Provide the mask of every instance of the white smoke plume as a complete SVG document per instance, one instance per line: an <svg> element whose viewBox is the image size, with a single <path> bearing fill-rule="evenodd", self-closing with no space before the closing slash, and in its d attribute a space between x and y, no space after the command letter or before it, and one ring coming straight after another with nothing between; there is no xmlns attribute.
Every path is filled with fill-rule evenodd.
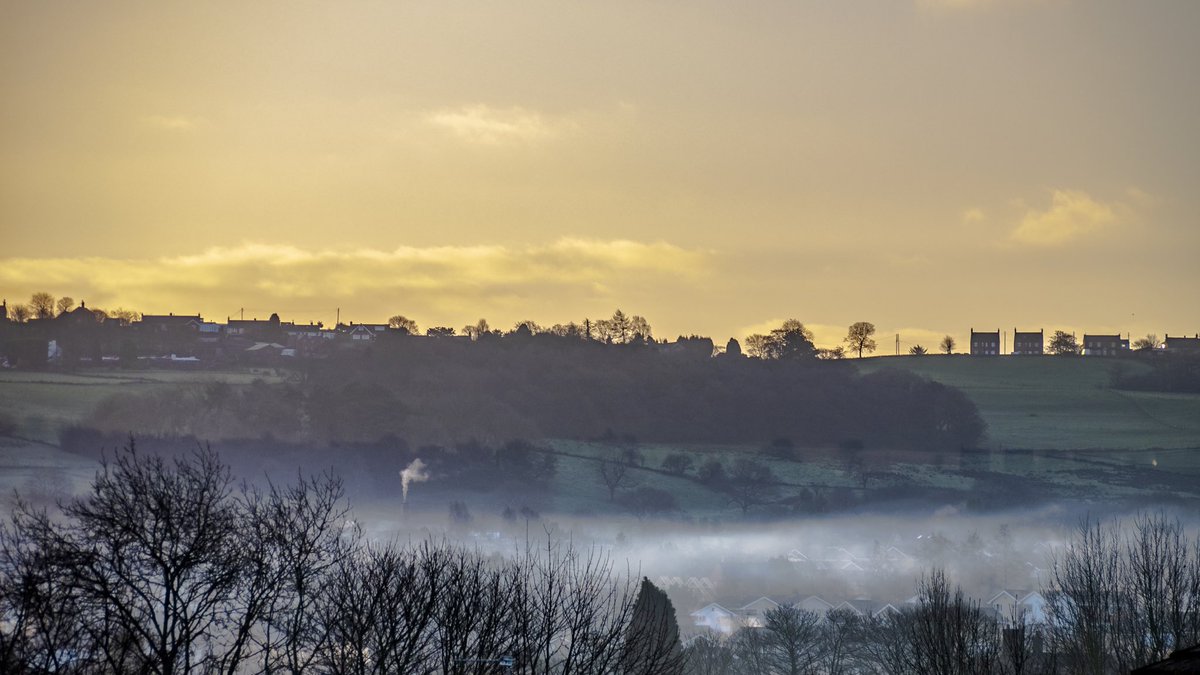
<svg viewBox="0 0 1200 675"><path fill-rule="evenodd" d="M403 502L406 503L410 484L416 482L423 482L429 480L429 475L425 469L425 465L419 458L415 458L400 474L402 480Z"/></svg>

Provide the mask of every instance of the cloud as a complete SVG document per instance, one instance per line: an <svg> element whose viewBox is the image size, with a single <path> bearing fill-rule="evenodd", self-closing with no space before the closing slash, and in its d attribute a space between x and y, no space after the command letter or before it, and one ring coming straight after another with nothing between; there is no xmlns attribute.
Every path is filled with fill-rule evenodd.
<svg viewBox="0 0 1200 675"><path fill-rule="evenodd" d="M1061 245L1110 226L1118 222L1117 211L1122 207L1118 204L1108 204L1096 201L1085 192L1068 190L1054 190L1050 208L1043 211L1029 210L1011 234L1013 240L1020 243L1038 246L1050 246Z"/></svg>
<svg viewBox="0 0 1200 675"><path fill-rule="evenodd" d="M963 211L961 218L964 223L969 223L980 222L986 219L986 216L983 210L979 208L970 208Z"/></svg>
<svg viewBox="0 0 1200 675"><path fill-rule="evenodd" d="M551 119L537 112L520 107L496 108L481 104L476 104L453 109L444 109L428 113L424 118L427 123L448 132L465 142L487 145L497 145L534 142L551 138L574 126L570 121L563 119Z"/></svg>
<svg viewBox="0 0 1200 675"><path fill-rule="evenodd" d="M401 247L393 249L310 250L292 246L261 243L211 248L197 254L149 259L89 258L0 258L0 285L16 297L43 289L84 299L92 306L112 307L121 305L147 312L203 312L220 320L237 308L252 306L282 313L288 308L355 308L361 320L380 320L399 308L442 316L459 312L510 311L517 316L555 310L581 314L589 304L614 304L638 289L675 282L685 285L705 275L712 254L667 243L565 238L549 244L514 247L496 246Z"/></svg>
<svg viewBox="0 0 1200 675"><path fill-rule="evenodd" d="M162 130L173 131L191 131L204 124L205 120L203 118L178 115L173 116L155 115L150 115L142 118L143 123Z"/></svg>

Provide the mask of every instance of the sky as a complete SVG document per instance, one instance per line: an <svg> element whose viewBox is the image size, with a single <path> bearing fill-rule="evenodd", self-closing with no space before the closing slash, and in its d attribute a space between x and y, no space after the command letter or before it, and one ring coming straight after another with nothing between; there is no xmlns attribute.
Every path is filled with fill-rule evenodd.
<svg viewBox="0 0 1200 675"><path fill-rule="evenodd" d="M151 313L201 313L209 319L279 313L285 320L381 322L400 313L427 325L461 326L482 317L503 328L528 318L547 325L622 311L647 317L659 338L702 333L723 342L796 318L815 328L818 344L834 345L856 320L878 325L882 353L952 334L963 343L970 328L1173 334L1200 332L1200 74L1200 4L1191 0L891 0L832 2L205 2L0 2L0 295L19 303L36 290Z"/></svg>

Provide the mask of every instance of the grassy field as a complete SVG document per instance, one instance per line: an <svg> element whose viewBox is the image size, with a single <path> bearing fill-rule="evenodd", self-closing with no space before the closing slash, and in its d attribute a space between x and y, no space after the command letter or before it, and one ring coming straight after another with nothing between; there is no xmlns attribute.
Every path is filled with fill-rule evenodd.
<svg viewBox="0 0 1200 675"><path fill-rule="evenodd" d="M124 392L145 392L182 384L221 381L237 384L248 384L254 380L279 381L281 376L269 371L190 371L168 370L125 371L101 370L70 374L8 370L0 372L0 408L18 424L17 436L47 443L57 443L59 430L64 426L79 422L89 415L99 402L112 395Z"/></svg>
<svg viewBox="0 0 1200 675"><path fill-rule="evenodd" d="M1177 395L1118 391L1108 387L1112 371L1118 367L1132 371L1146 367L1129 359L1107 358L1012 357L982 358L958 355L957 356L883 357L862 360L860 371L869 372L888 367L905 369L962 390L976 403L988 425L989 445L996 448L1136 450L1158 448L1200 448L1200 395Z"/></svg>
<svg viewBox="0 0 1200 675"><path fill-rule="evenodd" d="M682 512L693 518L737 519L741 511L726 495L697 481L695 468L683 477L661 471L662 458L673 452L689 452L697 466L714 458L729 468L736 458L750 455L769 466L777 479L774 512L827 508L887 508L880 505L914 499L969 508L987 508L1060 498L1094 501L1118 500L1152 503L1156 500L1194 500L1200 496L1200 396L1125 392L1108 388L1112 368L1139 368L1128 360L1083 358L982 358L929 356L866 358L858 366L864 373L886 367L903 368L959 388L976 402L989 426L988 446L979 451L944 455L871 448L850 455L835 448L800 448L796 462L763 457L756 446L639 444L645 464L630 471L634 486L654 487L671 493ZM109 371L69 374L0 371L0 409L18 424L14 438L0 438L0 490L50 495L85 485L96 465L54 448L60 427L85 419L102 399L119 392L150 391L186 383L280 381L284 375L272 372ZM613 449L601 443L558 440L548 442L558 456L558 471L545 497L531 498L529 505L545 512L586 515L621 512L597 477L597 461ZM418 500L438 504L469 497L472 509L495 514L506 506L521 507L510 494L497 493L464 495L454 485L422 486ZM825 506L796 503L807 492Z"/></svg>

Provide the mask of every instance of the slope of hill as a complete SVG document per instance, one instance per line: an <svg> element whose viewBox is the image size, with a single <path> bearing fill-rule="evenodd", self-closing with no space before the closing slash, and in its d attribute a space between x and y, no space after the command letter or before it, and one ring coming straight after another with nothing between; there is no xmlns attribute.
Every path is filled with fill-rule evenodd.
<svg viewBox="0 0 1200 675"><path fill-rule="evenodd" d="M998 357L940 356L865 358L858 366L863 373L891 367L911 371L930 379L961 389L975 402L988 425L989 446L996 448L1057 449L1099 449L1122 450L1200 448L1200 395L1120 391L1110 387L1111 374L1117 369L1132 371L1148 368L1143 364L1127 358Z"/></svg>

